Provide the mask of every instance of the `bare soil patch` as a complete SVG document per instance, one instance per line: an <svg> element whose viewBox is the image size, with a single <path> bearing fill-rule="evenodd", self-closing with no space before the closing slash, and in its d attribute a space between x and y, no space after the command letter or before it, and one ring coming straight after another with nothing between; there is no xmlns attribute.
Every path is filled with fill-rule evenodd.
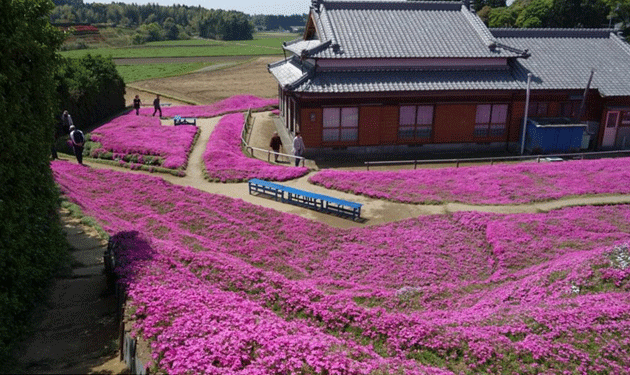
<svg viewBox="0 0 630 375"><path fill-rule="evenodd" d="M134 82L131 87L137 90L153 93L159 93L167 98L172 98L199 104L210 104L235 95L252 95L265 98L272 98L277 96L277 82L267 70L267 64L281 60L279 56L255 57L250 61L238 65L216 70L206 70L193 73L182 76ZM129 95L132 90L127 88L126 102L130 103L134 97ZM240 57L234 57L235 61L241 61Z"/></svg>

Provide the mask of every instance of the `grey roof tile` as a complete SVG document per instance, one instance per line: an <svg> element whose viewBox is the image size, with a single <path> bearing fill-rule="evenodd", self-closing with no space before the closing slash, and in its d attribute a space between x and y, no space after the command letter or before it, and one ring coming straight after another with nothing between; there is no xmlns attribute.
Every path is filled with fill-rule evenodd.
<svg viewBox="0 0 630 375"><path fill-rule="evenodd" d="M588 81L591 69L595 70L591 88L598 89L602 96L630 96L630 46L608 30L521 30L501 30L492 30L499 41L520 48L528 48L531 52L531 56L527 59L520 59L513 64L514 77L521 81L526 80L527 73L533 73L532 89L584 89Z"/></svg>
<svg viewBox="0 0 630 375"><path fill-rule="evenodd" d="M295 88L296 92L316 93L381 92L424 91L463 90L518 90L523 88L522 83L516 81L508 70L491 70L475 71L463 70L451 71L447 70L417 71L394 71L380 70L376 71L318 72Z"/></svg>
<svg viewBox="0 0 630 375"><path fill-rule="evenodd" d="M268 68L269 72L273 75L281 86L290 86L299 82L303 79L307 77L311 70L305 68L296 57L292 57L275 63L269 64Z"/></svg>
<svg viewBox="0 0 630 375"><path fill-rule="evenodd" d="M328 48L312 55L317 58L419 58L427 57L438 58L456 57L465 58L509 57L520 56L519 52L501 48L490 48L494 43L494 37L480 20L458 2L431 2L383 1L379 2L355 1L321 0L317 11L312 12L321 42L329 40L340 47L338 51Z"/></svg>

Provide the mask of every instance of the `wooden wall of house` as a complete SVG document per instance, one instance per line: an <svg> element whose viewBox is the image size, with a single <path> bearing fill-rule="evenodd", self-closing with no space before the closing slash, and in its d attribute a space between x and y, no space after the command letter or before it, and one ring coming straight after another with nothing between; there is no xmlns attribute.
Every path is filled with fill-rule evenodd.
<svg viewBox="0 0 630 375"><path fill-rule="evenodd" d="M523 125L523 121L525 110L525 101L514 101L511 103L510 114L507 132L508 142L520 142L521 132Z"/></svg>
<svg viewBox="0 0 630 375"><path fill-rule="evenodd" d="M302 108L300 112L300 130L306 147L322 147L322 115L323 113L322 108Z"/></svg>
<svg viewBox="0 0 630 375"><path fill-rule="evenodd" d="M358 143L361 146L380 145L382 135L381 126L384 125L382 121L382 112L383 114L382 106L359 106Z"/></svg>
<svg viewBox="0 0 630 375"><path fill-rule="evenodd" d="M525 97L524 93L482 93L475 95L464 93L455 94L442 92L420 97L416 96L386 96L376 98L367 93L353 97L326 98L320 97L300 99L300 117L301 130L307 147L358 146L391 145L413 143L459 143L498 142L520 142L522 123L524 117ZM354 142L339 142L322 144L322 125L323 106L355 106L359 108L359 123L358 140ZM435 105L432 139L411 141L398 139L399 105L420 105L424 103ZM504 136L489 138L475 138L474 133L477 105L486 103L499 104L509 104L506 132ZM547 102L549 116L561 116L562 103L578 100L582 93L578 89L571 92L562 92L532 93L530 102ZM603 100L596 90L589 93L586 111L583 118L593 121L601 122L608 100ZM625 98L619 103L630 103L630 98Z"/></svg>
<svg viewBox="0 0 630 375"><path fill-rule="evenodd" d="M476 111L476 104L437 104L434 109L433 143L452 143L471 142L473 139L473 135L475 123Z"/></svg>
<svg viewBox="0 0 630 375"><path fill-rule="evenodd" d="M381 130L382 140L382 144L396 144L398 137L398 128L399 110L399 106L389 105L382 107L382 115L381 119L382 121Z"/></svg>

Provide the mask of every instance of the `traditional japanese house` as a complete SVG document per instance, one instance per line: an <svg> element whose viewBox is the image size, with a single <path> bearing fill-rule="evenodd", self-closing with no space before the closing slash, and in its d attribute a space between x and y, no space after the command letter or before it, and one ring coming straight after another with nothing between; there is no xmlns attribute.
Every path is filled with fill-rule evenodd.
<svg viewBox="0 0 630 375"><path fill-rule="evenodd" d="M518 150L524 121L529 72L531 76L530 86L529 118L566 118L584 130L587 142L579 143L594 148L630 148L630 46L611 29L488 29L465 2L357 1L313 0L303 37L282 45L289 57L269 65L269 71L277 79L282 121L290 134L300 131L308 150L327 148L356 148L369 151L412 145L429 145L434 148L481 146L497 146Z"/></svg>

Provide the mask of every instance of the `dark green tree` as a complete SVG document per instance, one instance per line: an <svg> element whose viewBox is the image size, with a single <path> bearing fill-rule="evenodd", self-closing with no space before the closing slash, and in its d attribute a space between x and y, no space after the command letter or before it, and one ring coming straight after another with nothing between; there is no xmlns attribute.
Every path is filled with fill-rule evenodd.
<svg viewBox="0 0 630 375"><path fill-rule="evenodd" d="M547 23L546 27L569 28L574 27L597 28L607 25L610 10L602 0L554 0L550 12L549 22Z"/></svg>
<svg viewBox="0 0 630 375"><path fill-rule="evenodd" d="M53 114L56 104L55 82L53 78L57 60L57 52L64 36L49 24L48 16L54 5L50 0L0 0L0 39L3 47L0 56L0 218L0 314L0 358L6 358L15 336L23 330L29 310L40 300L42 291L67 254L57 212L59 196L52 177L49 160L55 125Z"/></svg>
<svg viewBox="0 0 630 375"><path fill-rule="evenodd" d="M79 59L71 59L63 60L56 74L57 86L57 92L59 100L57 110L59 114L66 109L71 113L75 123L79 128L84 129L98 123L104 119L117 113L125 107L124 97L125 85L116 68L113 60L109 57L87 55Z"/></svg>

